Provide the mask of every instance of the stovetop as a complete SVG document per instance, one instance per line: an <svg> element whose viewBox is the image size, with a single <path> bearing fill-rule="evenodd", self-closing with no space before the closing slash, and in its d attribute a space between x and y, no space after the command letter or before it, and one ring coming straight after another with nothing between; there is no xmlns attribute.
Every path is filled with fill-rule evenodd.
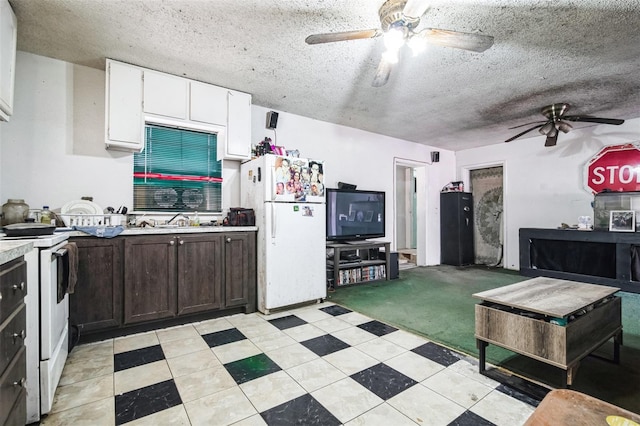
<svg viewBox="0 0 640 426"><path fill-rule="evenodd" d="M8 237L4 234L0 233L0 240L7 241L11 241L20 240L29 241L33 242L34 247L44 248L51 247L64 241L68 240L69 236L67 232L61 232L48 235L32 236Z"/></svg>

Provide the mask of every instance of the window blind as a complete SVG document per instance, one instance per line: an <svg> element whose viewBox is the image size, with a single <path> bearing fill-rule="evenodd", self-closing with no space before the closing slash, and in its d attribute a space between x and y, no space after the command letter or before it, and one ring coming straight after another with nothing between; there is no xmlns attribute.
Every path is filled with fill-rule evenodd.
<svg viewBox="0 0 640 426"><path fill-rule="evenodd" d="M217 159L217 134L146 124L145 129L145 148L142 152L134 154L133 184L134 188L134 209L140 211L186 212L190 211L207 212L222 212L222 162Z"/></svg>

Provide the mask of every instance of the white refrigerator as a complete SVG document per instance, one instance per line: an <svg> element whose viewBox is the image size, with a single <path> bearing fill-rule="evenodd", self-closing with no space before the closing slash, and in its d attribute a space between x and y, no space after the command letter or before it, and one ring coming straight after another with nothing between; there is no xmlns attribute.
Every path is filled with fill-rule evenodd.
<svg viewBox="0 0 640 426"><path fill-rule="evenodd" d="M325 182L323 162L268 154L241 165L241 207L254 209L258 228L257 243L257 288L258 310L266 314L271 310L326 298L326 236L324 182Z"/></svg>

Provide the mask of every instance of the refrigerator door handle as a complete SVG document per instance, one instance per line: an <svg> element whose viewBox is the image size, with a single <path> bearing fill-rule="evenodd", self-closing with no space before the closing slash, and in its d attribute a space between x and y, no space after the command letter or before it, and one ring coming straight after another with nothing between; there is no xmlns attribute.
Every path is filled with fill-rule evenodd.
<svg viewBox="0 0 640 426"><path fill-rule="evenodd" d="M277 224L276 217L276 213L277 209L275 208L274 203L270 203L270 207L272 211L271 218L272 223L271 224L271 233L272 243L275 244L276 228L276 222Z"/></svg>

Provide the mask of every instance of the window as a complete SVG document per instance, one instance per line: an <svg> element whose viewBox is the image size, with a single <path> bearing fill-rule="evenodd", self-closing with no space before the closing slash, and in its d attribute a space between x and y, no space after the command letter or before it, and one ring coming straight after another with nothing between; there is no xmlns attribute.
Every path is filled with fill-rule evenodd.
<svg viewBox="0 0 640 426"><path fill-rule="evenodd" d="M140 153L134 153L134 171L133 175L134 195L134 210L140 211L179 212L197 211L218 213L222 211L222 162L217 159L217 134L148 124L145 127L145 149Z"/></svg>

